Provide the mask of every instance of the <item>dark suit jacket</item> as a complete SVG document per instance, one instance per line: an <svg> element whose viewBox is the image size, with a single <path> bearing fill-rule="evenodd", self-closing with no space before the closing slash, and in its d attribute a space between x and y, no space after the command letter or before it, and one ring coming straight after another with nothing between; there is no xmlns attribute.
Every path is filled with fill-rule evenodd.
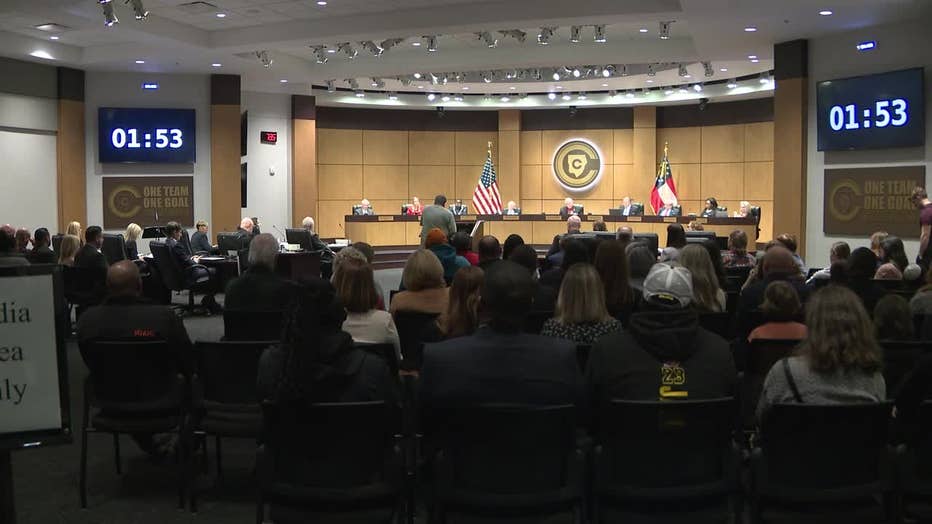
<svg viewBox="0 0 932 524"><path fill-rule="evenodd" d="M210 253L213 249L209 239L205 233L197 231L190 237L191 247L194 252L203 252Z"/></svg>
<svg viewBox="0 0 932 524"><path fill-rule="evenodd" d="M137 245L137 241L133 240L131 241L126 241L124 245L125 245L125 249L128 260L135 260L138 258L139 254Z"/></svg>
<svg viewBox="0 0 932 524"><path fill-rule="evenodd" d="M89 244L86 244L81 247L75 256L74 267L85 267L90 268L99 267L106 271L109 267L106 257L100 251L97 247Z"/></svg>
<svg viewBox="0 0 932 524"><path fill-rule="evenodd" d="M233 280L227 285L224 305L225 309L238 310L269 311L285 310L297 291L295 283L276 274L262 266L252 266L239 277Z"/></svg>
<svg viewBox="0 0 932 524"><path fill-rule="evenodd" d="M577 363L575 346L569 341L523 333L515 334L498 333L487 327L481 327L475 334L425 346L423 364L420 375L420 398L426 409L439 409L488 403L505 403L539 405L574 404L581 407L585 405L585 393L582 377Z"/></svg>
<svg viewBox="0 0 932 524"><path fill-rule="evenodd" d="M172 238L168 238L166 241L166 245L181 267L183 268L194 264L194 262L191 258L192 254L188 250L183 243Z"/></svg>
<svg viewBox="0 0 932 524"><path fill-rule="evenodd" d="M560 215L563 220L568 220L569 216L576 215L575 208L571 212L566 206L562 206L560 210Z"/></svg>
<svg viewBox="0 0 932 524"><path fill-rule="evenodd" d="M32 250L27 257L30 262L34 264L53 264L57 263L58 259L57 255L47 246L42 246L42 247Z"/></svg>

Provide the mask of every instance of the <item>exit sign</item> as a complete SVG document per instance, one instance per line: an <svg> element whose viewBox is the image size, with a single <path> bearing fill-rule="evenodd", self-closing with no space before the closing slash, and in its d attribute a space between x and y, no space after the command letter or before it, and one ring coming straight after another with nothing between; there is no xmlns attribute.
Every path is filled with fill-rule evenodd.
<svg viewBox="0 0 932 524"><path fill-rule="evenodd" d="M266 144L271 144L273 145L277 143L277 139L278 135L277 132L271 131L260 131L260 139L261 143Z"/></svg>

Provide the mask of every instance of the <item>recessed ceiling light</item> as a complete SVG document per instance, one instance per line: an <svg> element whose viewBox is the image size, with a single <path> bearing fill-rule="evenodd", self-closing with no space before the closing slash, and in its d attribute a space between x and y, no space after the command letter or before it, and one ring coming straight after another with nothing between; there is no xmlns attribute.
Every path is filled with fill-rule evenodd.
<svg viewBox="0 0 932 524"><path fill-rule="evenodd" d="M282 79L281 78L280 83L286 83L289 81L286 79Z"/></svg>
<svg viewBox="0 0 932 524"><path fill-rule="evenodd" d="M135 63L138 64L145 64L145 60L135 60Z"/></svg>
<svg viewBox="0 0 932 524"><path fill-rule="evenodd" d="M516 90L516 87L514 86L509 86L509 90Z"/></svg>
<svg viewBox="0 0 932 524"><path fill-rule="evenodd" d="M441 98L441 99L443 102L447 102L450 101L450 97L446 95Z"/></svg>
<svg viewBox="0 0 932 524"><path fill-rule="evenodd" d="M819 10L819 15L824 16L829 16L833 14L833 11L829 10L821 10L820 12Z"/></svg>
<svg viewBox="0 0 932 524"><path fill-rule="evenodd" d="M36 50L31 52L28 55L38 58L49 60L53 60L55 58L48 53L48 52L41 50Z"/></svg>
<svg viewBox="0 0 932 524"><path fill-rule="evenodd" d="M748 59L756 59L759 57L756 55L751 54L753 55L748 55Z"/></svg>
<svg viewBox="0 0 932 524"><path fill-rule="evenodd" d="M428 100L431 101L435 100L436 96L434 93L429 93L427 96Z"/></svg>
<svg viewBox="0 0 932 524"><path fill-rule="evenodd" d="M559 90L563 89L563 86L558 85L554 87L556 88L555 89Z"/></svg>
<svg viewBox="0 0 932 524"><path fill-rule="evenodd" d="M52 40L58 40L61 38L58 36L54 35L49 37L51 41Z"/></svg>
<svg viewBox="0 0 932 524"><path fill-rule="evenodd" d="M468 90L471 88L468 86L464 86L463 85L462 90Z"/></svg>
<svg viewBox="0 0 932 524"><path fill-rule="evenodd" d="M563 94L561 98L566 101L570 100L571 98L572 97L568 94Z"/></svg>
<svg viewBox="0 0 932 524"><path fill-rule="evenodd" d="M674 94L675 91L671 89L667 89L664 93L668 96Z"/></svg>
<svg viewBox="0 0 932 524"><path fill-rule="evenodd" d="M733 89L737 88L738 84L736 79L733 79L728 82L727 86L729 89Z"/></svg>
<svg viewBox="0 0 932 524"><path fill-rule="evenodd" d="M336 49L330 48L325 51L330 54L334 54L336 53Z"/></svg>
<svg viewBox="0 0 932 524"><path fill-rule="evenodd" d="M325 0L319 0L315 3L320 6L325 6L329 3Z"/></svg>
<svg viewBox="0 0 932 524"><path fill-rule="evenodd" d="M687 75L683 75L683 78L691 78L691 75L689 74L685 74Z"/></svg>
<svg viewBox="0 0 932 524"><path fill-rule="evenodd" d="M458 96L458 95L453 97L453 100L457 102L463 102L464 98L462 96Z"/></svg>
<svg viewBox="0 0 932 524"><path fill-rule="evenodd" d="M650 31L646 28L640 28L639 31L641 33L646 33Z"/></svg>
<svg viewBox="0 0 932 524"><path fill-rule="evenodd" d="M217 67L221 67L223 65L220 63L212 63L211 66L217 68Z"/></svg>
<svg viewBox="0 0 932 524"><path fill-rule="evenodd" d="M511 99L507 96L502 96L500 99L501 102L507 102Z"/></svg>
<svg viewBox="0 0 932 524"><path fill-rule="evenodd" d="M726 72L729 70L726 68L720 68L720 72Z"/></svg>
<svg viewBox="0 0 932 524"><path fill-rule="evenodd" d="M412 41L411 45L415 47L419 47L421 46L421 42L417 40L413 41Z"/></svg>
<svg viewBox="0 0 932 524"><path fill-rule="evenodd" d="M652 83L655 82L651 79L648 79L647 78L646 83Z"/></svg>
<svg viewBox="0 0 932 524"><path fill-rule="evenodd" d="M416 87L419 89L424 89L424 86L420 85Z"/></svg>
<svg viewBox="0 0 932 524"><path fill-rule="evenodd" d="M606 83L602 83L601 86L604 87L608 87L608 84Z"/></svg>
<svg viewBox="0 0 932 524"><path fill-rule="evenodd" d="M759 63L759 59L751 59L750 62L755 63Z"/></svg>
<svg viewBox="0 0 932 524"><path fill-rule="evenodd" d="M747 26L749 27L745 27L744 30L746 32L756 32L757 30L757 28L753 26Z"/></svg>
<svg viewBox="0 0 932 524"><path fill-rule="evenodd" d="M216 13L216 17L219 18L226 18L228 14L220 12L222 13Z"/></svg>
<svg viewBox="0 0 932 524"><path fill-rule="evenodd" d="M547 96L549 100L555 100L557 96L556 93L550 92Z"/></svg>

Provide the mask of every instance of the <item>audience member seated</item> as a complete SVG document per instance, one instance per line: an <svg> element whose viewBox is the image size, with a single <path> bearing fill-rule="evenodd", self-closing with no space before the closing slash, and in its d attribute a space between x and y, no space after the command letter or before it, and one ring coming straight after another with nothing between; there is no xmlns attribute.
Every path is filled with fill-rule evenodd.
<svg viewBox="0 0 932 524"><path fill-rule="evenodd" d="M800 299L804 302L808 296L808 290L805 286L795 261L790 251L781 245L773 245L764 255L761 266L761 277L745 287L741 292L737 308L739 335L746 336L754 326L750 326L752 312L757 311L763 302L765 291L768 285L775 281L785 281L795 288Z"/></svg>
<svg viewBox="0 0 932 524"><path fill-rule="evenodd" d="M564 235L555 235L550 248L547 253L547 258L553 266L559 266L559 257L553 257L562 252L562 247L561 242L569 235L579 234L581 227L581 219L576 215L568 217L567 222L567 233Z"/></svg>
<svg viewBox="0 0 932 524"><path fill-rule="evenodd" d="M713 197L708 197L705 202L705 206L700 215L702 217L715 217L718 210L718 204L717 199Z"/></svg>
<svg viewBox="0 0 932 524"><path fill-rule="evenodd" d="M844 271L843 285L853 291L861 300L862 304L867 311L872 311L880 299L886 294L885 290L873 281L877 265L877 260L873 252L869 248L861 247L852 251Z"/></svg>
<svg viewBox="0 0 932 524"><path fill-rule="evenodd" d="M903 280L903 272L909 264L905 251L905 248L902 240L895 236L889 236L881 243L880 250L880 260L881 264L875 273L874 278L882 280Z"/></svg>
<svg viewBox="0 0 932 524"><path fill-rule="evenodd" d="M605 305L610 315L625 323L637 305L638 291L630 285L629 266L624 243L610 240L601 242L598 246L594 260L594 265L602 281L604 287Z"/></svg>
<svg viewBox="0 0 932 524"><path fill-rule="evenodd" d="M502 248L497 238L490 235L486 235L479 240L477 248L479 260L478 267L482 268L484 271L488 271L490 267L500 261L502 256Z"/></svg>
<svg viewBox="0 0 932 524"><path fill-rule="evenodd" d="M625 246L633 240L634 236L632 228L628 226L622 226L616 229L616 239L622 242Z"/></svg>
<svg viewBox="0 0 932 524"><path fill-rule="evenodd" d="M81 223L76 221L72 221L68 225L64 234L68 235L68 234L77 236L81 244L83 245L84 233Z"/></svg>
<svg viewBox="0 0 932 524"><path fill-rule="evenodd" d="M124 243L126 255L128 260L135 260L139 258L139 254L137 244L137 240L141 237L142 229L137 223L130 223L127 227L124 234Z"/></svg>
<svg viewBox="0 0 932 524"><path fill-rule="evenodd" d="M680 250L687 245L685 231L682 225L676 223L667 225L667 240L666 245L661 254L660 261L676 261Z"/></svg>
<svg viewBox="0 0 932 524"><path fill-rule="evenodd" d="M791 252L794 260L798 267L800 275L804 277L808 274L808 270L803 260L797 252L798 243L795 235L784 233L776 237L774 240L783 246Z"/></svg>
<svg viewBox="0 0 932 524"><path fill-rule="evenodd" d="M820 281L827 282L831 277L831 267L838 263L847 261L851 253L850 247L846 242L840 241L832 244L830 251L830 266L816 271L807 281L807 285L814 286Z"/></svg>
<svg viewBox="0 0 932 524"><path fill-rule="evenodd" d="M179 223L172 221L167 223L164 229L167 236L166 241L166 246L185 273L185 277L189 283L207 283L208 292L202 299L202 306L206 308L212 313L218 313L223 310L217 302L214 295L216 291L217 279L214 271L199 264L200 256L192 254L184 244L180 241L182 237L182 228Z"/></svg>
<svg viewBox="0 0 932 524"><path fill-rule="evenodd" d="M88 309L78 320L76 330L78 345L83 357L89 343L97 341L166 341L169 353L164 356L175 363L177 373L190 377L194 368L194 357L193 348L184 324L169 306L153 304L141 297L142 285L139 270L132 261L122 260L110 266L107 273L107 297L102 304ZM134 434L133 437L143 450L154 455L166 455L175 450L171 441L156 435ZM96 364L92 359L84 359L91 373L95 372ZM77 238L73 234L65 237Z"/></svg>
<svg viewBox="0 0 932 524"><path fill-rule="evenodd" d="M693 232L704 231L704 227L702 223L697 220L691 220L687 226L688 231Z"/></svg>
<svg viewBox="0 0 932 524"><path fill-rule="evenodd" d="M330 278L331 283L335 282L340 269L345 262L350 259L354 259L368 264L372 267L374 256L374 252L372 248L368 243L358 242L350 246L345 247L335 254L332 265L332 274ZM385 311L385 304L384 291L377 281L373 282L378 298L377 309Z"/></svg>
<svg viewBox="0 0 932 524"><path fill-rule="evenodd" d="M593 231L596 232L606 232L607 228L605 222L600 220L598 220L593 223Z"/></svg>
<svg viewBox="0 0 932 524"><path fill-rule="evenodd" d="M102 268L105 272L109 265L105 256L100 249L103 243L103 234L100 226L89 226L85 232L85 243L75 256L74 263L74 267L93 268Z"/></svg>
<svg viewBox="0 0 932 524"><path fill-rule="evenodd" d="M62 238L58 260L59 264L70 267L74 266L75 257L81 246L81 240L77 236L70 234L66 234Z"/></svg>
<svg viewBox="0 0 932 524"><path fill-rule="evenodd" d="M877 231L872 234L870 238L871 242L870 250L874 253L877 259L877 264L880 265L882 257L882 253L881 246L883 242L889 235L886 231Z"/></svg>
<svg viewBox="0 0 932 524"><path fill-rule="evenodd" d="M479 266L479 254L471 250L471 236L465 231L458 231L451 237L451 243L456 250L456 254L466 259L472 266Z"/></svg>
<svg viewBox="0 0 932 524"><path fill-rule="evenodd" d="M33 248L28 257L29 261L34 264L53 264L57 263L57 257L51 248L51 238L48 229L44 228L39 228L34 231Z"/></svg>
<svg viewBox="0 0 932 524"><path fill-rule="evenodd" d="M471 335L478 329L480 323L479 312L480 293L484 279L484 272L480 267L470 266L457 271L449 292L449 301L447 309L437 320L435 325L436 333L429 334L425 337L425 341L437 341Z"/></svg>
<svg viewBox="0 0 932 524"><path fill-rule="evenodd" d="M803 340L807 334L807 327L798 321L802 308L800 300L795 288L784 281L773 281L765 289L764 301L760 308L764 318L765 323L752 330L748 337L749 342L758 339L771 340L775 339L786 340Z"/></svg>
<svg viewBox="0 0 932 524"><path fill-rule="evenodd" d="M401 359L400 343L397 330L391 314L379 308L380 299L375 285L373 269L366 261L355 258L346 258L340 265L340 270L334 273L333 283L338 297L347 311L347 317L343 324L343 330L350 334L355 342L369 344L384 344L389 343L394 346L397 359Z"/></svg>
<svg viewBox="0 0 932 524"><path fill-rule="evenodd" d="M636 242L632 242L627 245L625 250L629 265L630 280L631 286L638 290L643 290L643 282L652 268L657 262L657 257L656 253L652 253L650 247L644 243Z"/></svg>
<svg viewBox="0 0 932 524"><path fill-rule="evenodd" d="M365 242L355 242L350 246L362 253L366 260L366 261L373 269L375 272L374 259L375 253L373 247L369 244ZM384 292L378 281L374 281L375 288L379 300L377 308L381 310L386 310L385 304Z"/></svg>
<svg viewBox="0 0 932 524"><path fill-rule="evenodd" d="M583 404L584 390L581 374L576 363L576 347L570 342L521 332L531 309L535 284L526 269L510 261L502 261L487 270L480 297L480 309L489 316L489 323L479 328L475 334L425 346L423 364L420 375L420 400L427 412L448 408L493 403L536 405Z"/></svg>
<svg viewBox="0 0 932 524"><path fill-rule="evenodd" d="M727 277L722 259L722 252L718 245L717 241L711 239L707 239L698 244L705 249L709 256L715 274L717 279L718 286L723 289L727 289L728 285Z"/></svg>
<svg viewBox="0 0 932 524"><path fill-rule="evenodd" d="M190 239L192 250L196 253L212 253L215 251L208 236L208 230L209 226L207 222L203 220L196 221L196 230L192 235Z"/></svg>
<svg viewBox="0 0 932 524"><path fill-rule="evenodd" d="M236 231L236 237L241 241L244 246L248 245L256 235L255 231L256 227L253 221L250 217L244 217Z"/></svg>
<svg viewBox="0 0 932 524"><path fill-rule="evenodd" d="M520 235L516 234L510 234L505 240L503 245L502 252L502 259L507 260L510 256L514 249L519 246L525 244L524 239Z"/></svg>
<svg viewBox="0 0 932 524"><path fill-rule="evenodd" d="M404 290L397 293L390 302L390 311L393 315L400 311L407 311L440 314L446 310L449 298L443 275L443 268L437 257L426 249L418 249L409 256L403 269L402 280Z"/></svg>
<svg viewBox="0 0 932 524"><path fill-rule="evenodd" d="M728 250L722 254L724 268L745 267L754 267L757 262L756 257L747 252L748 240L747 234L741 230L735 230L728 236Z"/></svg>
<svg viewBox="0 0 932 524"><path fill-rule="evenodd" d="M908 442L913 442L915 438L914 433L919 422L918 415L919 406L925 401L932 399L932 352L924 352L919 358L912 370L904 379L896 395L895 406L893 413L901 437Z"/></svg>
<svg viewBox="0 0 932 524"><path fill-rule="evenodd" d="M590 400L596 407L613 399L656 401L661 400L686 400L720 398L734 395L736 379L736 369L728 343L719 336L699 326L697 313L689 307L693 294L691 277L687 269L661 262L653 267L644 283L642 307L632 315L628 327L624 330L607 335L595 343L590 351L586 372Z"/></svg>
<svg viewBox="0 0 932 524"><path fill-rule="evenodd" d="M513 250L508 260L509 260L525 268L536 282L539 278L537 253L532 246L525 244L517 247ZM536 289L532 306L532 312L554 312L557 293L553 287L538 284Z"/></svg>
<svg viewBox="0 0 932 524"><path fill-rule="evenodd" d="M888 294L878 301L873 311L873 319L877 340L910 341L915 339L915 329L913 319L909 307L909 303L902 296L895 294Z"/></svg>
<svg viewBox="0 0 932 524"><path fill-rule="evenodd" d="M9 224L0 226L0 267L26 266L30 264L29 260L16 251L15 229Z"/></svg>
<svg viewBox="0 0 932 524"><path fill-rule="evenodd" d="M299 285L297 299L286 316L281 345L270 347L263 352L259 362L257 387L260 398L275 401L301 400L312 403L325 402L349 402L386 401L392 405L399 397L396 380L386 362L378 356L354 346L352 336L341 329L346 313L329 281L320 279L312 279Z"/></svg>
<svg viewBox="0 0 932 524"><path fill-rule="evenodd" d="M831 285L816 292L806 306L806 324L810 335L802 342L796 356L789 357L774 365L766 376L757 409L758 419L762 419L770 407L777 403L827 404L861 402L881 402L885 400L886 389L881 369L883 361L881 350L874 336L871 320L861 303L851 291L843 287Z"/></svg>
<svg viewBox="0 0 932 524"><path fill-rule="evenodd" d="M566 271L576 263L586 263L590 261L587 246L581 241L572 237L564 237L561 241L562 250L548 259L551 263L552 267L543 273L540 278L540 284L556 289L560 288L562 280Z"/></svg>
<svg viewBox="0 0 932 524"><path fill-rule="evenodd" d="M454 247L448 243L446 235L438 228L434 228L429 231L425 240L425 248L432 252L440 261L444 269L444 279L447 284L451 283L456 272L461 268L470 266L468 260L461 256L457 255Z"/></svg>
<svg viewBox="0 0 932 524"><path fill-rule="evenodd" d="M15 251L26 257L29 251L29 246L32 241L32 236L29 230L24 228L20 228L15 231Z"/></svg>
<svg viewBox="0 0 932 524"><path fill-rule="evenodd" d="M932 315L932 271L928 271L925 276L925 282L909 301L910 309L912 315Z"/></svg>
<svg viewBox="0 0 932 524"><path fill-rule="evenodd" d="M725 310L726 296L720 285L708 252L705 248L697 244L692 244L684 247L680 252L678 259L679 263L690 272L694 294L692 304L700 313L721 312Z"/></svg>
<svg viewBox="0 0 932 524"><path fill-rule="evenodd" d="M278 311L285 310L296 295L296 287L295 283L280 276L275 272L276 257L278 252L278 241L268 232L256 236L250 245L248 256L248 269L237 278L229 282L226 288L224 303L226 309L238 311Z"/></svg>
<svg viewBox="0 0 932 524"><path fill-rule="evenodd" d="M302 221L302 227L310 233L311 240L310 251L319 252L320 258L321 276L326 279L331 278L333 271L333 262L335 255L328 245L322 241L314 229L315 225L314 219L307 215Z"/></svg>
<svg viewBox="0 0 932 524"><path fill-rule="evenodd" d="M590 344L606 334L621 329L621 322L610 315L606 308L602 282L596 269L588 263L577 263L568 269L562 282L556 304L555 316L544 323L541 335L565 339L580 344Z"/></svg>

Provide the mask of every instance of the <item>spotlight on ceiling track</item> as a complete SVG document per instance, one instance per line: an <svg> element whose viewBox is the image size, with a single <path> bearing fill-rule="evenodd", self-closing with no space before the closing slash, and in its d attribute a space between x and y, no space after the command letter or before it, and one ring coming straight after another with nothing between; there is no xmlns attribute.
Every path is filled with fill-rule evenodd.
<svg viewBox="0 0 932 524"><path fill-rule="evenodd" d="M358 51L353 47L351 43L347 42L337 43L337 50L345 55L350 59L354 59L358 56Z"/></svg>
<svg viewBox="0 0 932 524"><path fill-rule="evenodd" d="M357 90L359 87L358 82L356 79L350 78L352 79L346 79L346 81L350 87L354 90Z"/></svg>
<svg viewBox="0 0 932 524"><path fill-rule="evenodd" d="M389 38L382 41L379 45L383 52L388 50L397 45L403 42L405 40L402 38Z"/></svg>
<svg viewBox="0 0 932 524"><path fill-rule="evenodd" d="M534 80L539 82L542 78L542 74L540 69L534 69L530 70L530 77Z"/></svg>
<svg viewBox="0 0 932 524"><path fill-rule="evenodd" d="M710 77L714 76L714 70L710 62L706 61L705 60L702 64L702 65L704 69L704 74L706 77Z"/></svg>
<svg viewBox="0 0 932 524"><path fill-rule="evenodd" d="M380 78L374 77L372 78L371 79L371 86L380 89L385 87L385 82Z"/></svg>
<svg viewBox="0 0 932 524"><path fill-rule="evenodd" d="M423 76L421 73L417 72L416 72L412 75L415 79L419 80L423 78Z"/></svg>
<svg viewBox="0 0 932 524"><path fill-rule="evenodd" d="M361 98L365 97L365 92L360 90L358 90L355 92L355 96L359 98Z"/></svg>
<svg viewBox="0 0 932 524"><path fill-rule="evenodd" d="M510 37L516 39L519 43L524 43L526 39L526 32L516 29L511 29L509 30L500 30L499 33L503 36Z"/></svg>
<svg viewBox="0 0 932 524"><path fill-rule="evenodd" d="M326 46L318 45L313 45L315 46L310 46L316 58L316 64L323 64L327 63L329 59L326 55Z"/></svg>
<svg viewBox="0 0 932 524"><path fill-rule="evenodd" d="M426 41L425 42L428 52L436 52L438 47L437 46L437 35L426 35L422 38Z"/></svg>
<svg viewBox="0 0 932 524"><path fill-rule="evenodd" d="M376 57L380 57L383 53L383 49L375 44L372 40L359 42L359 45Z"/></svg>
<svg viewBox="0 0 932 524"><path fill-rule="evenodd" d="M557 81L561 79L561 76L559 72L555 70L552 75L552 79L555 81Z"/></svg>
<svg viewBox="0 0 932 524"><path fill-rule="evenodd" d="M119 19L116 17L112 3L110 0L104 1L99 1L102 9L105 20L105 24L107 27L111 27L116 24L119 23Z"/></svg>
<svg viewBox="0 0 932 524"><path fill-rule="evenodd" d="M336 91L335 85L335 81L333 80L327 80L326 83L327 92L330 93L335 93Z"/></svg>
<svg viewBox="0 0 932 524"><path fill-rule="evenodd" d="M548 92L547 98L550 100L555 100L557 96L556 93L552 92L550 92L549 94Z"/></svg>
<svg viewBox="0 0 932 524"><path fill-rule="evenodd" d="M497 47L498 43L498 39L494 38L490 33L486 31L476 33L477 39L481 40L485 43L488 48L493 48Z"/></svg>
<svg viewBox="0 0 932 524"><path fill-rule="evenodd" d="M685 77L689 75L687 68L685 64L679 64L678 69L678 75L681 77Z"/></svg>
<svg viewBox="0 0 932 524"><path fill-rule="evenodd" d="M771 83L770 73L762 73L760 77L759 82L760 84L765 86Z"/></svg>
<svg viewBox="0 0 932 524"><path fill-rule="evenodd" d="M628 66L626 65L622 65L620 71L620 76L625 77L629 75L628 68Z"/></svg>
<svg viewBox="0 0 932 524"><path fill-rule="evenodd" d="M394 101L398 100L398 96L396 93L392 92L391 91L388 95L388 99Z"/></svg>
<svg viewBox="0 0 932 524"><path fill-rule="evenodd" d="M659 24L659 33L658 31L659 38L665 40L670 38L670 34L671 24L675 21L660 21Z"/></svg>
<svg viewBox="0 0 932 524"><path fill-rule="evenodd" d="M482 79L484 83L491 83L492 81L492 76L491 72L485 72L487 73L482 73Z"/></svg>
<svg viewBox="0 0 932 524"><path fill-rule="evenodd" d="M594 43L606 43L605 29L605 25L595 25L594 28Z"/></svg>
<svg viewBox="0 0 932 524"><path fill-rule="evenodd" d="M694 84L693 86L693 90L698 93L698 92L702 92L703 88L701 84Z"/></svg>
<svg viewBox="0 0 932 524"><path fill-rule="evenodd" d="M436 99L436 95L434 93L430 93L426 96L429 101L433 101Z"/></svg>
<svg viewBox="0 0 932 524"><path fill-rule="evenodd" d="M136 20L145 20L149 13L145 8L143 4L143 0L129 0L132 5L134 12Z"/></svg>
<svg viewBox="0 0 932 524"><path fill-rule="evenodd" d="M464 98L462 96L458 95L457 95L453 97L453 100L456 102L463 102Z"/></svg>
<svg viewBox="0 0 932 524"><path fill-rule="evenodd" d="M571 73L574 78L578 78L581 76L581 72L578 68L574 68Z"/></svg>
<svg viewBox="0 0 932 524"><path fill-rule="evenodd" d="M586 100L587 98L587 96L585 92L579 92L577 96L577 100Z"/></svg>
<svg viewBox="0 0 932 524"><path fill-rule="evenodd" d="M738 87L738 84L736 79L731 79L727 84L727 88L730 89L734 89Z"/></svg>
<svg viewBox="0 0 932 524"><path fill-rule="evenodd" d="M647 71L647 75L648 77L652 77L656 76L656 65L654 64L648 64Z"/></svg>
<svg viewBox="0 0 932 524"><path fill-rule="evenodd" d="M540 45L548 45L556 27L541 27L537 37L538 43Z"/></svg>
<svg viewBox="0 0 932 524"><path fill-rule="evenodd" d="M579 43L580 37L581 26L575 25L571 27L571 32L570 41L573 43Z"/></svg>
<svg viewBox="0 0 932 524"><path fill-rule="evenodd" d="M256 51L256 57L265 68L270 68L274 62L274 59L271 58L267 50Z"/></svg>

